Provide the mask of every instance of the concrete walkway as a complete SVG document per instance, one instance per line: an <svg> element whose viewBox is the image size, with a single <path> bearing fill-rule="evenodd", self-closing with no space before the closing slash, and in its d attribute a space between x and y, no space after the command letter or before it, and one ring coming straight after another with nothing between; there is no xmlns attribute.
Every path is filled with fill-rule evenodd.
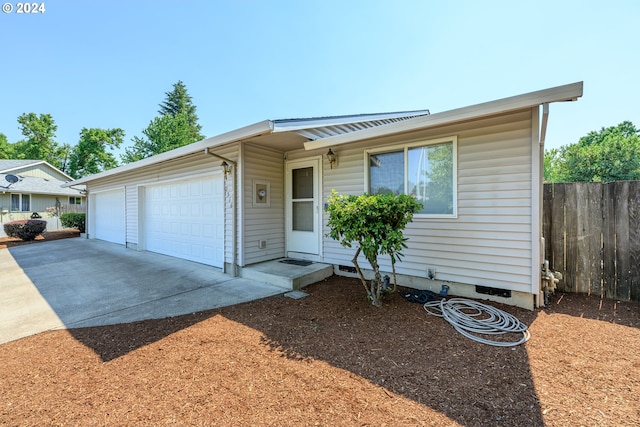
<svg viewBox="0 0 640 427"><path fill-rule="evenodd" d="M95 240L72 238L0 250L0 344L49 330L124 323L147 319L156 319L191 313L240 303L284 293L286 289L252 280L230 277L213 267L149 252L138 252L116 244Z"/></svg>

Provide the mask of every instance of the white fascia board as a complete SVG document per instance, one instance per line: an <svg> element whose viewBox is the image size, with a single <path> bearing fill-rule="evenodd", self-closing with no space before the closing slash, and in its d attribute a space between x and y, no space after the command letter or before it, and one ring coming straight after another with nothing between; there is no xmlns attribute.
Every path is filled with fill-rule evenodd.
<svg viewBox="0 0 640 427"><path fill-rule="evenodd" d="M206 149L238 141L274 131L273 130L273 123L269 120L265 120L254 124L212 137L147 158L96 174L90 175L70 182L63 185L63 187L68 187L93 181L121 173L145 167L176 158L181 157L202 151Z"/></svg>
<svg viewBox="0 0 640 427"><path fill-rule="evenodd" d="M334 136L304 143L305 150L310 150L330 147L356 141L400 133L477 118L528 108L551 102L574 101L583 96L583 81L497 100L415 118L403 121L341 135Z"/></svg>
<svg viewBox="0 0 640 427"><path fill-rule="evenodd" d="M346 124L400 118L409 116L424 115L428 115L430 110L420 110L390 113L379 113L345 116L323 117L307 119L286 119L274 121L274 133L279 132L295 131L319 127L324 127L337 126Z"/></svg>

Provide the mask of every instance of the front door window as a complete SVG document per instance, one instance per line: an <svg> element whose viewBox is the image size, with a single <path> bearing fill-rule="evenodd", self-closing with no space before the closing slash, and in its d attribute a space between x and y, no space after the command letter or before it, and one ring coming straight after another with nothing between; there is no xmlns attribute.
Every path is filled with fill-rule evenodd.
<svg viewBox="0 0 640 427"><path fill-rule="evenodd" d="M314 232L314 214L313 210L314 200L314 196L313 167L306 167L292 170L292 229L296 231L303 231Z"/></svg>

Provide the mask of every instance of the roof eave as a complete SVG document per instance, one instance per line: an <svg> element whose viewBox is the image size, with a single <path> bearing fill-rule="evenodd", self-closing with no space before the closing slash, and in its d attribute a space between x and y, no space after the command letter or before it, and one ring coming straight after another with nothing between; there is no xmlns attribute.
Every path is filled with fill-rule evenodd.
<svg viewBox="0 0 640 427"><path fill-rule="evenodd" d="M583 81L542 90L461 108L419 117L347 134L330 137L304 143L304 149L310 150L330 147L356 141L400 133L483 117L529 108L547 103L567 101L574 101L583 96Z"/></svg>
<svg viewBox="0 0 640 427"><path fill-rule="evenodd" d="M260 122L209 138L144 159L96 174L90 175L64 184L63 187L82 184L108 177L112 175L129 171L149 166L175 158L181 157L199 152L205 149L242 140L263 134L272 132L273 128L273 123L269 120L265 120Z"/></svg>
<svg viewBox="0 0 640 427"><path fill-rule="evenodd" d="M429 109L418 110L389 113L379 113L326 117L322 117L307 119L284 119L274 120L274 133L279 132L285 132L294 131L318 127L324 127L337 126L359 122L401 118L409 116L421 116L429 114Z"/></svg>

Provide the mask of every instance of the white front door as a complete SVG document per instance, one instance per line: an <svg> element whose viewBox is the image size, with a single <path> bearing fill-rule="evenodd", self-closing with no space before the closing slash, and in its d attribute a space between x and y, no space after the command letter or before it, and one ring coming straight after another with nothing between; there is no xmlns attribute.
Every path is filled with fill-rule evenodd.
<svg viewBox="0 0 640 427"><path fill-rule="evenodd" d="M321 201L320 186L320 158L286 162L286 218L287 252L312 255L320 255L321 239L321 210L320 205Z"/></svg>

